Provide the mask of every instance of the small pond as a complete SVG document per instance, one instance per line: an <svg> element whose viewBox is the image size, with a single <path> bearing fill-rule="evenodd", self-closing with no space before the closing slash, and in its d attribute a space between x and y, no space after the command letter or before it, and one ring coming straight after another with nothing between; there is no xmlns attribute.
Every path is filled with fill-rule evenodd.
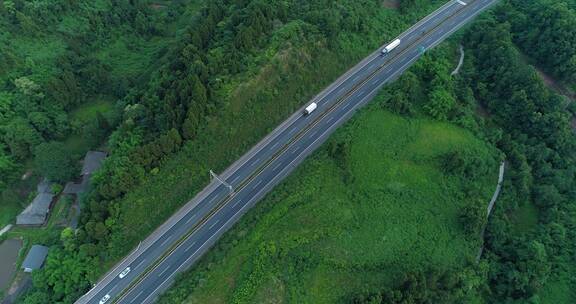
<svg viewBox="0 0 576 304"><path fill-rule="evenodd" d="M8 285L16 270L16 263L18 256L18 254L22 246L21 240L17 239L10 239L3 241L0 245L0 290L4 290L9 287Z"/></svg>

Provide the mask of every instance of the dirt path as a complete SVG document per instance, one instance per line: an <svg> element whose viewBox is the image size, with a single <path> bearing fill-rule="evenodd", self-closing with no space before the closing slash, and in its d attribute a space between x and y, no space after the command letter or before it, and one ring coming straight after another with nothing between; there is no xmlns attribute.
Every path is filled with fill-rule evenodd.
<svg viewBox="0 0 576 304"><path fill-rule="evenodd" d="M495 191L488 206L487 211L487 218L489 217L496 201L501 191L504 177L505 169L505 161L502 161L502 162L499 169L499 174L497 186ZM480 259L484 249L484 245L483 243L480 249L476 258L476 262L479 262ZM486 224L482 230L481 235L482 242L484 239L486 228Z"/></svg>
<svg viewBox="0 0 576 304"><path fill-rule="evenodd" d="M546 73L540 69L538 67L534 66L536 70L546 85L557 93L566 97L572 102L576 101L576 93L569 89L565 87L557 81L551 76Z"/></svg>
<svg viewBox="0 0 576 304"><path fill-rule="evenodd" d="M557 93L567 98L569 103L576 102L576 92L564 86L554 79L554 78L535 66L534 67L546 86L553 90ZM576 116L573 116L571 120L571 125L572 129L576 132Z"/></svg>
<svg viewBox="0 0 576 304"><path fill-rule="evenodd" d="M10 224L6 226L0 230L0 236L1 236L5 233L9 231L12 227L14 225Z"/></svg>
<svg viewBox="0 0 576 304"><path fill-rule="evenodd" d="M457 75L459 73L459 69L460 70L464 60L464 54L465 56L464 50L462 45L459 46L460 58L457 67L452 71L451 76Z"/></svg>

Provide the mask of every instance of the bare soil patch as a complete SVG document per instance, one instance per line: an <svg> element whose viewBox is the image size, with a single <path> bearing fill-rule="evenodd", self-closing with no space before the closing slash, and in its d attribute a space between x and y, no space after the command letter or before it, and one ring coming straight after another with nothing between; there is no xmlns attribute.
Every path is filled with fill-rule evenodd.
<svg viewBox="0 0 576 304"><path fill-rule="evenodd" d="M149 7L153 9L158 10L166 8L166 5L164 4L156 3L152 3L148 5L150 6Z"/></svg>
<svg viewBox="0 0 576 304"><path fill-rule="evenodd" d="M576 100L576 93L562 85L551 76L537 67L535 65L535 68L539 75L543 80L546 85L555 91L559 94L567 97L572 102Z"/></svg>
<svg viewBox="0 0 576 304"><path fill-rule="evenodd" d="M384 0L382 4L385 7L391 9L399 9L400 5L400 1L398 0Z"/></svg>

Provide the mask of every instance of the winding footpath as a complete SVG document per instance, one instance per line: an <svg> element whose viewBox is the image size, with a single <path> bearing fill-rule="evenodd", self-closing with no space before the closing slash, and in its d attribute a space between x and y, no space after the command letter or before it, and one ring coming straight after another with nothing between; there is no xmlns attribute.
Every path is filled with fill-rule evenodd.
<svg viewBox="0 0 576 304"><path fill-rule="evenodd" d="M499 171L499 177L497 186L495 191L488 206L487 211L487 219L488 219L492 211L496 201L501 191L504 177L505 169L505 161L502 161ZM476 258L476 262L479 262L480 259L484 249L484 243L483 243ZM485 224L483 228L481 234L481 238L483 242L487 225L487 224Z"/></svg>
<svg viewBox="0 0 576 304"><path fill-rule="evenodd" d="M464 59L464 54L465 56L464 50L462 45L459 46L460 57L459 62L456 68L452 71L451 76L457 75L459 72L462 66Z"/></svg>

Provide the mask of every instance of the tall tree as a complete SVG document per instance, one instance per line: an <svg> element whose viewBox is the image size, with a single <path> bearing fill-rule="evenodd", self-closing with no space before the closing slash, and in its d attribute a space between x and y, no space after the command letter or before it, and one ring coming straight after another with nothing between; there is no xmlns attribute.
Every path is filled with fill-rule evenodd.
<svg viewBox="0 0 576 304"><path fill-rule="evenodd" d="M76 165L69 152L61 142L51 142L47 143L44 143L35 148L34 153L35 157L34 160L37 167L41 174L52 181L61 182L65 182L74 177L76 170Z"/></svg>

